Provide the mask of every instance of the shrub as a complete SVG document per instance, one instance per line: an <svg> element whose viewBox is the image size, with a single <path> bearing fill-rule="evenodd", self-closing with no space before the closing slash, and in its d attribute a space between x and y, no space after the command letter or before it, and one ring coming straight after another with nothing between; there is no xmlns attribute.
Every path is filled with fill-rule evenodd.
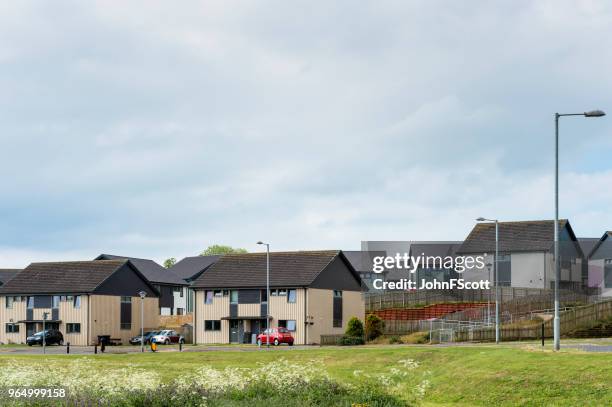
<svg viewBox="0 0 612 407"><path fill-rule="evenodd" d="M365 342L363 338L364 337L354 337L346 335L343 336L343 337L339 339L338 344L342 346L346 346L363 345Z"/></svg>
<svg viewBox="0 0 612 407"><path fill-rule="evenodd" d="M356 317L352 317L348 322L346 332L345 331L346 336L355 337L363 337L364 335L364 329L362 321L358 318Z"/></svg>
<svg viewBox="0 0 612 407"><path fill-rule="evenodd" d="M402 344L403 342L402 340L399 336L395 335L394 335L389 338L389 344Z"/></svg>
<svg viewBox="0 0 612 407"><path fill-rule="evenodd" d="M384 322L378 316L373 314L368 314L365 321L365 326L366 340L370 341L375 339L383 334Z"/></svg>

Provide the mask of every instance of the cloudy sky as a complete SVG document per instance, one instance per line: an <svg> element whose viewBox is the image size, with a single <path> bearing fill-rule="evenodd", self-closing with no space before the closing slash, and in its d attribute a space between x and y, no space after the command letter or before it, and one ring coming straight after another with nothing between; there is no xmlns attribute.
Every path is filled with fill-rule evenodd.
<svg viewBox="0 0 612 407"><path fill-rule="evenodd" d="M213 242L257 250L256 240L269 240L274 250L331 248L358 249L362 240L448 240L465 238L478 215L508 220L553 218L554 112L580 112L596 108L612 111L612 5L603 1L456 2L452 1L293 2L279 1L159 2L150 1L0 2L0 267L25 266L31 261L86 259L103 252L157 259L194 255ZM612 117L595 119L563 118L561 130L561 217L569 217L578 236L599 236L612 226Z"/></svg>

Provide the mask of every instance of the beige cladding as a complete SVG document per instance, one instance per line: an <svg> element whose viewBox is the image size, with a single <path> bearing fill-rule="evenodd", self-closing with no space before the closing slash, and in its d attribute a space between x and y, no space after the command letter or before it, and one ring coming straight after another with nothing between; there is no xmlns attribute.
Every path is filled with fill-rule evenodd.
<svg viewBox="0 0 612 407"><path fill-rule="evenodd" d="M348 320L354 316L363 321L365 317L365 304L362 292L352 291L343 291L343 308L342 328L333 328L333 290L313 289L308 290L308 312L309 320L313 325L309 325L308 336L308 344L316 344L320 343L320 335L344 334L347 326Z"/></svg>
<svg viewBox="0 0 612 407"><path fill-rule="evenodd" d="M281 296L270 296L270 314L272 318L271 323L271 327L278 327L279 320L296 320L296 331L292 333L296 344L305 344L305 302L306 300L305 289L300 288L296 290L296 303L289 303L287 295Z"/></svg>
<svg viewBox="0 0 612 407"><path fill-rule="evenodd" d="M212 304L205 304L205 291L199 290L195 292L194 320L194 324L196 343L229 343L229 321L221 319L229 315L229 296L225 296L213 297ZM218 331L205 331L204 320L221 320L221 329Z"/></svg>
<svg viewBox="0 0 612 407"><path fill-rule="evenodd" d="M0 343L6 344L7 343L25 343L25 324L19 324L20 333L6 333L5 324L12 322L16 323L18 321L25 319L26 313L26 301L13 302L13 303L11 308L6 308L6 296L0 296Z"/></svg>
<svg viewBox="0 0 612 407"><path fill-rule="evenodd" d="M97 342L98 335L109 335L114 339L119 339L123 344L127 344L130 338L139 334L141 329L141 297L132 297L132 302L131 329L121 329L121 296L99 295L92 295L90 298L91 302L90 319L92 328L90 334L90 343ZM145 330L159 327L159 305L158 298L144 298L144 326Z"/></svg>

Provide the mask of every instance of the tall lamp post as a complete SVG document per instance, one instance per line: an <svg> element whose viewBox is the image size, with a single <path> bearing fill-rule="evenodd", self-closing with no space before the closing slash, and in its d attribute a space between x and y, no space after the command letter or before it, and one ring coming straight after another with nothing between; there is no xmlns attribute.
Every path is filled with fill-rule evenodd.
<svg viewBox="0 0 612 407"><path fill-rule="evenodd" d="M266 246L266 290L267 294L266 319L266 330L270 329L269 328L270 322L269 323L270 315L270 304L271 300L270 295L270 262L269 257L270 249L269 251L270 246L269 243L265 243L261 241L258 241L257 244ZM268 331L266 338L267 347L271 346L270 345L270 332Z"/></svg>
<svg viewBox="0 0 612 407"><path fill-rule="evenodd" d="M605 116L604 112L600 110L594 110L589 112L565 114L555 113L555 209L554 232L554 263L555 272L554 295L554 350L557 351L560 349L560 328L559 305L559 291L560 269L559 242L559 118L565 116L570 116L599 117Z"/></svg>
<svg viewBox="0 0 612 407"><path fill-rule="evenodd" d="M491 321L490 314L490 309L491 295L491 291L489 288L488 292L487 305L487 326L490 326L490 319ZM491 271L493 266L494 265L490 262L486 264L486 269L487 267L489 281L491 281Z"/></svg>
<svg viewBox="0 0 612 407"><path fill-rule="evenodd" d="M146 296L146 292L143 290L138 293L141 299L141 352L144 352L144 304L144 300Z"/></svg>
<svg viewBox="0 0 612 407"><path fill-rule="evenodd" d="M43 331L42 345L43 349L43 354L47 353L46 352L46 325L45 323L47 319L49 314L48 312L44 312L43 315L42 327Z"/></svg>
<svg viewBox="0 0 612 407"><path fill-rule="evenodd" d="M476 218L476 221L481 222L495 222L495 247L494 270L494 276L495 298L495 339L497 345L500 341L500 304L499 293L498 270L499 244L499 223L497 219L487 219L483 217Z"/></svg>

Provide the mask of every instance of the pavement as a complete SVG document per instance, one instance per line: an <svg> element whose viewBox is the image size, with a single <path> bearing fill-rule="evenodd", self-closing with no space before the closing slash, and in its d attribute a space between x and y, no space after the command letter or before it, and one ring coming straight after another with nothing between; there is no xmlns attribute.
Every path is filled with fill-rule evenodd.
<svg viewBox="0 0 612 407"><path fill-rule="evenodd" d="M223 351L246 352L260 351L264 350L269 351L288 351L300 349L311 349L320 347L306 346L292 346L282 345L277 347L273 346L260 348L255 345L184 345L181 352L200 352ZM11 345L0 345L0 355L43 355L43 350L41 346ZM106 346L104 354L128 354L141 353L141 346ZM92 346L70 346L70 354L75 355L92 355L96 353L96 348ZM67 346L61 346L53 345L46 347L45 353L51 355L60 355L67 354ZM179 352L179 345L159 345L157 353L174 352ZM145 353L152 353L149 345L144 348ZM102 354L100 347L97 347L98 354Z"/></svg>

